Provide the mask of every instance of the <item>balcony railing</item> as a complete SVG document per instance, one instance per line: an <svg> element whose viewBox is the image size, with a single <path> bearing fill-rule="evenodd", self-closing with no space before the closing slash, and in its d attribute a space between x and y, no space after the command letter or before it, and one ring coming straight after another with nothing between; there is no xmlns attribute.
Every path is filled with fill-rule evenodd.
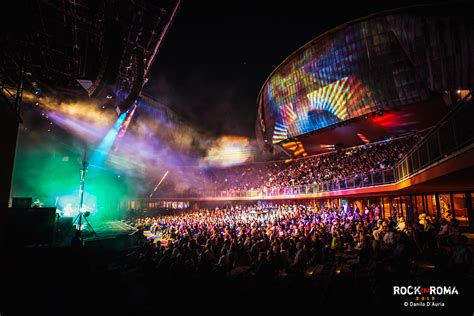
<svg viewBox="0 0 474 316"><path fill-rule="evenodd" d="M471 93L469 93L433 128L431 132L398 162L395 168L395 176L398 181L405 179L417 172L451 155L473 143L474 139L474 110Z"/></svg>
<svg viewBox="0 0 474 316"><path fill-rule="evenodd" d="M382 185L395 183L395 169L384 169L339 179L319 182L311 184L280 187L261 188L246 190L230 190L214 192L210 196L217 197L261 197L284 196L302 195L344 190Z"/></svg>

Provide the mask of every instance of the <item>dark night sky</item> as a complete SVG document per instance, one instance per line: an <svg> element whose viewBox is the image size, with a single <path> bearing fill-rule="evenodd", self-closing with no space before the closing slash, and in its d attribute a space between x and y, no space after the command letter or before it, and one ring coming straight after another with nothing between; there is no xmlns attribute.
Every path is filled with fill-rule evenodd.
<svg viewBox="0 0 474 316"><path fill-rule="evenodd" d="M145 91L176 111L180 115L203 130L216 134L233 134L254 137L254 125L256 114L256 101L258 93L264 81L274 68L295 50L323 32L352 19L380 11L415 4L409 1L386 1L368 2L354 1L351 5L344 1L325 1L323 8L320 1L288 1L284 2L272 1L207 1L185 0L164 42L151 72L149 81L145 87Z"/></svg>

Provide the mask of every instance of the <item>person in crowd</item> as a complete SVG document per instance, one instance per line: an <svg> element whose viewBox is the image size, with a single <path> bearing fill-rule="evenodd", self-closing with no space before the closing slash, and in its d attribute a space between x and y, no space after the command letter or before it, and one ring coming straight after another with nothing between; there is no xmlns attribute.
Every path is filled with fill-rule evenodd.
<svg viewBox="0 0 474 316"><path fill-rule="evenodd" d="M468 273L471 268L472 264L472 253L471 249L467 245L468 240L466 236L462 235L460 236L456 236L454 243L455 245L452 257L450 258L449 265L450 269L456 274L462 275Z"/></svg>
<svg viewBox="0 0 474 316"><path fill-rule="evenodd" d="M399 216L397 221L396 230L403 233L406 233L407 229L405 219L403 216Z"/></svg>
<svg viewBox="0 0 474 316"><path fill-rule="evenodd" d="M296 253L294 257L293 263L290 265L290 269L294 271L302 272L305 269L307 261L307 255L305 247L302 242L297 242L296 245Z"/></svg>

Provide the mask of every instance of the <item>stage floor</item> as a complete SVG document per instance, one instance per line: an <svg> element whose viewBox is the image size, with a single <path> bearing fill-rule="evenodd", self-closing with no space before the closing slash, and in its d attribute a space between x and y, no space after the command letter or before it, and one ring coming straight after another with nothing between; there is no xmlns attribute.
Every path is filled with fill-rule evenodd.
<svg viewBox="0 0 474 316"><path fill-rule="evenodd" d="M137 229L121 221L110 221L95 223L91 221L91 225L93 230L94 230L98 237L107 237L115 235L131 234L137 231ZM93 237L95 236L90 236Z"/></svg>
<svg viewBox="0 0 474 316"><path fill-rule="evenodd" d="M82 236L85 243L96 240L111 238L122 236L132 235L138 231L135 227L129 225L121 221L97 221L91 220L89 224L83 226ZM75 226L73 226L71 221L68 227L63 226L56 230L55 243L54 242L55 247L69 247L75 234Z"/></svg>

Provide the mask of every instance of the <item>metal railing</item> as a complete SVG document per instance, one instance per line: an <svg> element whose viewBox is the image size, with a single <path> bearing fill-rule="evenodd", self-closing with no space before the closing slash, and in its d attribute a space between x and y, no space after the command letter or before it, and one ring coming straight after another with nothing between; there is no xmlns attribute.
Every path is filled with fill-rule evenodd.
<svg viewBox="0 0 474 316"><path fill-rule="evenodd" d="M388 169L382 169L344 178L319 182L311 184L281 187L261 188L246 190L229 190L213 192L211 195L207 194L203 194L204 196L219 197L264 197L301 195L335 191L347 190L351 189L391 184L396 182L395 175L395 169L392 168Z"/></svg>
<svg viewBox="0 0 474 316"><path fill-rule="evenodd" d="M457 152L461 149L473 143L474 139L474 110L471 93L469 93L458 103L453 108L423 139L398 162L395 168L395 176L398 182L405 179L417 172Z"/></svg>

